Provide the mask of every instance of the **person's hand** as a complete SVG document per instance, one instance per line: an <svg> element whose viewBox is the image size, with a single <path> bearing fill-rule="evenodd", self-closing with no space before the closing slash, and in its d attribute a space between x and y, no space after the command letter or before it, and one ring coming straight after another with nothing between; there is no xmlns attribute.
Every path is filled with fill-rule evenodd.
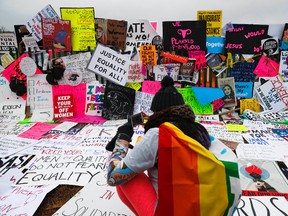
<svg viewBox="0 0 288 216"><path fill-rule="evenodd" d="M115 143L117 139L118 138L126 140L129 142L130 142L134 132L132 125L127 122L128 123L126 123L118 128L116 134L106 146L105 149L112 152L115 146ZM129 145L129 148L133 148L133 146L131 145Z"/></svg>
<svg viewBox="0 0 288 216"><path fill-rule="evenodd" d="M126 123L118 128L117 132L118 136L118 138L123 139L129 142L131 142L131 138L132 138L134 132L133 128L131 124L127 122L128 123Z"/></svg>

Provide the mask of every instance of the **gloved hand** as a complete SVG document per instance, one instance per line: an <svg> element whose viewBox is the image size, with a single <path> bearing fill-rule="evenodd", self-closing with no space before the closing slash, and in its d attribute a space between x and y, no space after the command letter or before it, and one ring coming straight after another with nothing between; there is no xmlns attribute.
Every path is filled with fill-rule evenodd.
<svg viewBox="0 0 288 216"><path fill-rule="evenodd" d="M118 128L117 131L116 135L114 136L110 142L106 145L105 149L108 151L113 151L114 147L115 147L115 143L118 137L127 141L130 142L134 132L132 125L128 122ZM129 148L133 148L132 145L129 144Z"/></svg>

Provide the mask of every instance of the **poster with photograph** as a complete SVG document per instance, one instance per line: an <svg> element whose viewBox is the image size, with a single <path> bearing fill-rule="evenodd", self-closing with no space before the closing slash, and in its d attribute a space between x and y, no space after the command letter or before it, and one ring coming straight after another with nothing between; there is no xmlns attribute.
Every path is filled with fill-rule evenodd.
<svg viewBox="0 0 288 216"><path fill-rule="evenodd" d="M225 103L226 104L222 107L228 108L226 107L233 107L237 105L236 92L235 88L235 84L234 77L228 77L224 78L218 78L218 87L222 89L225 95L224 96L222 99Z"/></svg>

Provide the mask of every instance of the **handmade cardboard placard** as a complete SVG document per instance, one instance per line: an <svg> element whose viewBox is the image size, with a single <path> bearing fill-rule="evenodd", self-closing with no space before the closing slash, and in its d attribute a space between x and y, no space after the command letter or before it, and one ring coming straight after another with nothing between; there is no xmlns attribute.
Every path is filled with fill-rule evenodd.
<svg viewBox="0 0 288 216"><path fill-rule="evenodd" d="M127 74L128 68L128 64L129 60L126 56L122 55L111 49L100 44L98 44L89 63L88 64L87 69L107 79L112 82L123 86L126 84L128 73Z"/></svg>

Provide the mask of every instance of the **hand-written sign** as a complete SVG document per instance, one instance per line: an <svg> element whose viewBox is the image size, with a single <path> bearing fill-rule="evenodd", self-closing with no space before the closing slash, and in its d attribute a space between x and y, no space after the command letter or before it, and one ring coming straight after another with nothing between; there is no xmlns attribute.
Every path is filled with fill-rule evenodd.
<svg viewBox="0 0 288 216"><path fill-rule="evenodd" d="M85 114L88 115L93 115L100 116L102 115L104 96L104 85L100 84L89 83L86 87L86 99Z"/></svg>
<svg viewBox="0 0 288 216"><path fill-rule="evenodd" d="M126 56L122 55L111 49L100 44L98 44L94 53L87 67L88 69L97 74L109 80L114 83L124 86L126 84L128 73L127 74L128 66L128 59Z"/></svg>
<svg viewBox="0 0 288 216"><path fill-rule="evenodd" d="M25 155L20 154L22 155L15 155L3 157L0 157L0 175L4 175L11 169L21 169L25 168L25 167L35 155Z"/></svg>
<svg viewBox="0 0 288 216"><path fill-rule="evenodd" d="M93 51L94 49L96 44L96 40L95 35L96 35L94 23L94 8L92 7L89 7L85 8L60 8L61 16L63 20L70 20L71 22L72 38L72 45L73 51L87 51L89 46Z"/></svg>
<svg viewBox="0 0 288 216"><path fill-rule="evenodd" d="M138 50L139 50L140 46L143 45L147 45L152 43L152 39L157 35L157 33L152 26L148 20L141 20L129 23L128 24L126 41L126 51L132 51L134 47Z"/></svg>
<svg viewBox="0 0 288 216"><path fill-rule="evenodd" d="M127 25L127 21L121 20L116 20L108 19L107 22L107 45L112 45L124 51L126 48L126 39Z"/></svg>
<svg viewBox="0 0 288 216"><path fill-rule="evenodd" d="M3 194L2 195L0 191L0 207L1 215L34 215L35 212L45 197L47 193L54 189L57 185L41 185L43 186L31 187L27 187L17 186L12 188L7 192Z"/></svg>
<svg viewBox="0 0 288 216"><path fill-rule="evenodd" d="M156 60L157 62L156 55L156 49L155 45L144 45L140 46L140 58L143 63L146 66L148 63L152 63L152 65L156 65Z"/></svg>
<svg viewBox="0 0 288 216"><path fill-rule="evenodd" d="M57 183L83 186L90 182L94 178L102 171L106 169L106 163L107 157L99 155L98 156L92 155L87 156L87 155L46 155L42 156L38 156L33 162L28 169L24 174L16 183L16 185L45 185L53 183Z"/></svg>
<svg viewBox="0 0 288 216"><path fill-rule="evenodd" d="M211 104L207 104L203 106L201 105L192 89L193 88L187 87L189 88L179 88L178 90L182 95L186 104L189 104L192 108L195 114L213 114L213 105Z"/></svg>
<svg viewBox="0 0 288 216"><path fill-rule="evenodd" d="M288 209L287 201L284 197L268 196L242 196L239 205L238 205L236 210L233 215L234 216L238 216L257 215L287 215Z"/></svg>
<svg viewBox="0 0 288 216"><path fill-rule="evenodd" d="M277 76L279 70L279 66L278 62L276 62L268 57L264 55L262 55L254 71L254 73L260 77L273 77Z"/></svg>
<svg viewBox="0 0 288 216"><path fill-rule="evenodd" d="M31 19L27 22L26 26L28 30L37 41L37 42L41 40L42 40L42 30L41 21L42 17L49 18L59 18L59 17L51 5L47 5L40 11Z"/></svg>
<svg viewBox="0 0 288 216"><path fill-rule="evenodd" d="M130 61L129 64L128 69L128 73L127 82L142 82L144 81L144 77L142 73L142 61Z"/></svg>
<svg viewBox="0 0 288 216"><path fill-rule="evenodd" d="M143 112L149 115L153 114L153 113L150 109L152 101L152 100L154 96L153 94L145 93L146 92L137 91L135 95L135 99L134 108L133 114L134 114L138 113Z"/></svg>
<svg viewBox="0 0 288 216"><path fill-rule="evenodd" d="M119 198L116 191L116 187L112 187L108 186L106 182L107 182L105 174L107 172L103 172L97 176L93 181L88 184L58 210L53 216L68 215L81 215L86 216L91 215L120 216L130 216L135 215L124 204Z"/></svg>
<svg viewBox="0 0 288 216"><path fill-rule="evenodd" d="M73 95L71 94L69 95L54 95L54 119L66 118L73 117L74 113L74 104Z"/></svg>

